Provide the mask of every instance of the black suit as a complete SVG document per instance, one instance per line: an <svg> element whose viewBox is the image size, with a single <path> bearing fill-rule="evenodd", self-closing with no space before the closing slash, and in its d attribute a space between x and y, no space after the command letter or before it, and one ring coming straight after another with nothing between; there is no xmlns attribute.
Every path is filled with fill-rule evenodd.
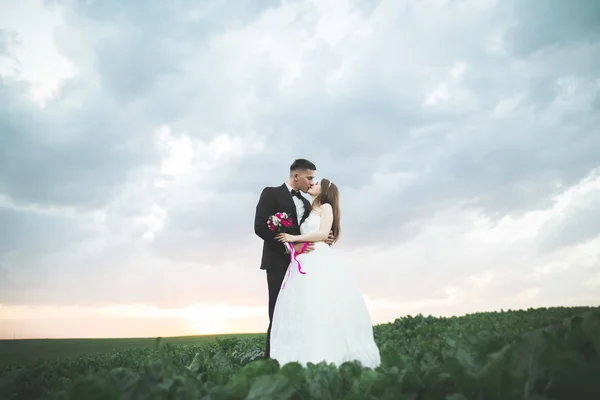
<svg viewBox="0 0 600 400"><path fill-rule="evenodd" d="M277 233L270 230L267 225L268 218L278 212L284 212L293 218L293 226L286 229L286 233L295 235L300 234L300 226L310 213L311 205L309 201L301 196L305 209L302 220L298 221L296 209L292 195L285 184L278 187L266 187L262 192L256 208L254 227L255 234L264 240L260 269L266 270L269 296L269 326L267 331L266 352L266 357L270 358L270 336L272 319L277 297L290 261L290 255L285 253L284 244L274 239Z"/></svg>

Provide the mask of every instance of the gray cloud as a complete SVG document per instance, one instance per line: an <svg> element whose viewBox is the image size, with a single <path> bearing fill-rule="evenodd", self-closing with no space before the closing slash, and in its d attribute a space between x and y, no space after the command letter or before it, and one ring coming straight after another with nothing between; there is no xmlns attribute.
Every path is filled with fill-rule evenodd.
<svg viewBox="0 0 600 400"><path fill-rule="evenodd" d="M8 53L9 43L9 36L10 36L9 32L3 29L0 29L0 55L4 56Z"/></svg>
<svg viewBox="0 0 600 400"><path fill-rule="evenodd" d="M506 32L506 37L512 51L519 56L527 56L540 50L568 45L574 42L585 43L595 43L600 37L600 4L593 0L582 0L573 5L559 0L543 0L535 2L523 2L514 0L500 3L500 7L512 13L516 21Z"/></svg>
<svg viewBox="0 0 600 400"><path fill-rule="evenodd" d="M164 227L157 235L152 246L156 254L169 259L197 263L200 259L203 263L218 264L228 261L247 262L246 254L238 250L241 244L247 243L249 237L254 238L253 230L248 228L253 226L255 204L257 200L255 194L247 194L238 192L227 196L220 195L204 202L199 202L191 208L182 208L172 212L166 222Z"/></svg>
<svg viewBox="0 0 600 400"><path fill-rule="evenodd" d="M0 253L13 253L28 256L29 261L35 261L30 258L33 254L36 258L47 253L51 253L58 249L68 248L72 244L76 244L90 234L84 226L80 225L77 221L55 216L47 216L21 211L13 211L0 209L0 243Z"/></svg>
<svg viewBox="0 0 600 400"><path fill-rule="evenodd" d="M598 223L600 219L600 209L597 204L600 204L600 188L594 188L585 194L582 198L572 202L567 210L563 212L561 216L544 224L539 235L539 246L542 251L550 251L586 242L597 237L599 232Z"/></svg>
<svg viewBox="0 0 600 400"><path fill-rule="evenodd" d="M0 161L0 189L15 200L30 203L66 205L85 208L102 206L110 199L133 167L138 167L155 159L155 154L144 138L150 135L150 124L141 117L136 117L134 108L121 105L97 92L93 92L75 108L69 107L70 100L79 96L77 82L72 82L65 88L63 98L50 104L43 112L26 100L27 92L24 84L7 80L0 94L0 104L11 105L0 108L0 118L2 153Z"/></svg>

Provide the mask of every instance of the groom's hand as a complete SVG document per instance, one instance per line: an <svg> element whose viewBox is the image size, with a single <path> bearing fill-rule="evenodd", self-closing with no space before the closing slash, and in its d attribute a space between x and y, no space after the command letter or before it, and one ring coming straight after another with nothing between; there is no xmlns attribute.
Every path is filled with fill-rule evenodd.
<svg viewBox="0 0 600 400"><path fill-rule="evenodd" d="M307 247L306 247L303 252L302 249L304 247L304 243L294 243L293 246L297 254L300 254L309 253L314 250L315 245L313 244L315 243L308 243Z"/></svg>
<svg viewBox="0 0 600 400"><path fill-rule="evenodd" d="M330 246L333 244L334 237L333 235L333 231L330 231L328 238L324 242Z"/></svg>

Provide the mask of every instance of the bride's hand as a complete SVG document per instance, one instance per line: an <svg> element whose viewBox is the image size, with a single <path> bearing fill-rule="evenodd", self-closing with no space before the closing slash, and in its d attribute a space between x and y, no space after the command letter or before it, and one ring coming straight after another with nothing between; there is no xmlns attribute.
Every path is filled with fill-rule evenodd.
<svg viewBox="0 0 600 400"><path fill-rule="evenodd" d="M280 233L275 236L275 238L282 243L289 242L292 240L292 235L290 235L286 233Z"/></svg>

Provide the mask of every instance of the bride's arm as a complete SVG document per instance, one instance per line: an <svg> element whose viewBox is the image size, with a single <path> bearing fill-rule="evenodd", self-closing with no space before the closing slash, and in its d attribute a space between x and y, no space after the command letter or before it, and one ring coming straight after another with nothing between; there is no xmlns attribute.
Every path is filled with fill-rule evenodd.
<svg viewBox="0 0 600 400"><path fill-rule="evenodd" d="M333 211L331 205L326 203L326 204L321 205L321 213L320 226L319 230L308 234L300 235L281 234L277 235L278 241L294 243L297 242L319 242L327 240L329 236L333 223Z"/></svg>

